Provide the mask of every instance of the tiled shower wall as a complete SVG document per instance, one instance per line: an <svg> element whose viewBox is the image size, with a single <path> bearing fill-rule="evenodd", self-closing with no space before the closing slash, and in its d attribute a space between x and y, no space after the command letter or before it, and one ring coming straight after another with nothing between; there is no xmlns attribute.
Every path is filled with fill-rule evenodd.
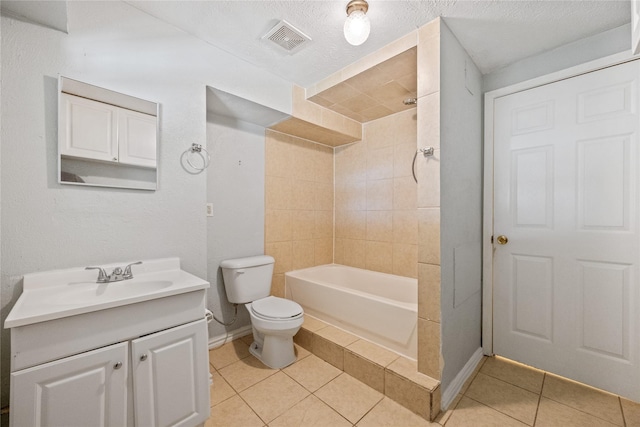
<svg viewBox="0 0 640 427"><path fill-rule="evenodd" d="M335 263L414 278L418 277L418 234L417 187L412 175L412 159L416 150L417 128L416 108L363 124L363 141L335 149L335 217Z"/></svg>
<svg viewBox="0 0 640 427"><path fill-rule="evenodd" d="M333 213L334 191L333 148L274 131L267 130L265 144L265 254L272 256L276 259L272 284L272 295L284 297L284 272L333 262Z"/></svg>

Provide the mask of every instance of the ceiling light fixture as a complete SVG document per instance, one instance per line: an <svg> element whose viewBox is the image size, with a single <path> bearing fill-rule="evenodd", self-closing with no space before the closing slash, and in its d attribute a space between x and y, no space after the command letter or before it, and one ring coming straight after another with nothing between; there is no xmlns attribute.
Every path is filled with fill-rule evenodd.
<svg viewBox="0 0 640 427"><path fill-rule="evenodd" d="M370 32L370 21L366 14L368 10L368 4L366 0L351 0L346 7L347 18L344 25L344 31L345 39L352 45L356 46L360 45L366 41Z"/></svg>

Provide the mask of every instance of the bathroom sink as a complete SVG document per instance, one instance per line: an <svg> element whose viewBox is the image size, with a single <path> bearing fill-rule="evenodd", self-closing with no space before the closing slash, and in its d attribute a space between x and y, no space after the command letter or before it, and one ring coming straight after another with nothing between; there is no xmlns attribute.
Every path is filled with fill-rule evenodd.
<svg viewBox="0 0 640 427"><path fill-rule="evenodd" d="M106 283L96 283L97 272L83 269L85 267L38 273L24 275L23 292L5 321L5 329L101 310L137 303L207 288L210 283L180 269L179 258L162 259L146 261L134 267L132 279ZM121 264L104 266L109 272Z"/></svg>
<svg viewBox="0 0 640 427"><path fill-rule="evenodd" d="M66 289L59 289L57 294L50 301L52 304L65 305L76 303L89 302L87 303L103 300L114 300L128 297L139 296L167 288L173 285L173 281L163 280L137 280L133 279L131 280L109 283L97 283L93 282L85 283L73 283Z"/></svg>

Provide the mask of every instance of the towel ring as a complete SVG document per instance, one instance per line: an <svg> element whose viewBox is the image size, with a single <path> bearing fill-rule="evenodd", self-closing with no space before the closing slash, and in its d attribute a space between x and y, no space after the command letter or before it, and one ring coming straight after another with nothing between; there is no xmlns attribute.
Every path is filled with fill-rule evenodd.
<svg viewBox="0 0 640 427"><path fill-rule="evenodd" d="M208 151L199 144L193 143L191 147L185 151L186 156L185 159L189 166L198 171L202 171L209 167L210 161L210 155ZM192 163L190 158L193 153L198 153L202 159L203 163L203 167L197 167Z"/></svg>

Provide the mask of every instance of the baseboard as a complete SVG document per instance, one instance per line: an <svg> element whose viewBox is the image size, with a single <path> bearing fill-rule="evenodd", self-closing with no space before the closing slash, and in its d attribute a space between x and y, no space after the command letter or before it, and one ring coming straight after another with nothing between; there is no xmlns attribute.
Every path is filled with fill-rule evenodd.
<svg viewBox="0 0 640 427"><path fill-rule="evenodd" d="M216 348L225 344L226 343L238 338L248 335L252 333L252 325L247 325L242 327L218 336L212 337L209 338L208 345L209 349Z"/></svg>
<svg viewBox="0 0 640 427"><path fill-rule="evenodd" d="M480 346L473 354L461 370L456 376L443 393L442 398L441 407L443 412L445 411L460 391L465 382L474 371L479 362L482 360L483 354L482 348Z"/></svg>

